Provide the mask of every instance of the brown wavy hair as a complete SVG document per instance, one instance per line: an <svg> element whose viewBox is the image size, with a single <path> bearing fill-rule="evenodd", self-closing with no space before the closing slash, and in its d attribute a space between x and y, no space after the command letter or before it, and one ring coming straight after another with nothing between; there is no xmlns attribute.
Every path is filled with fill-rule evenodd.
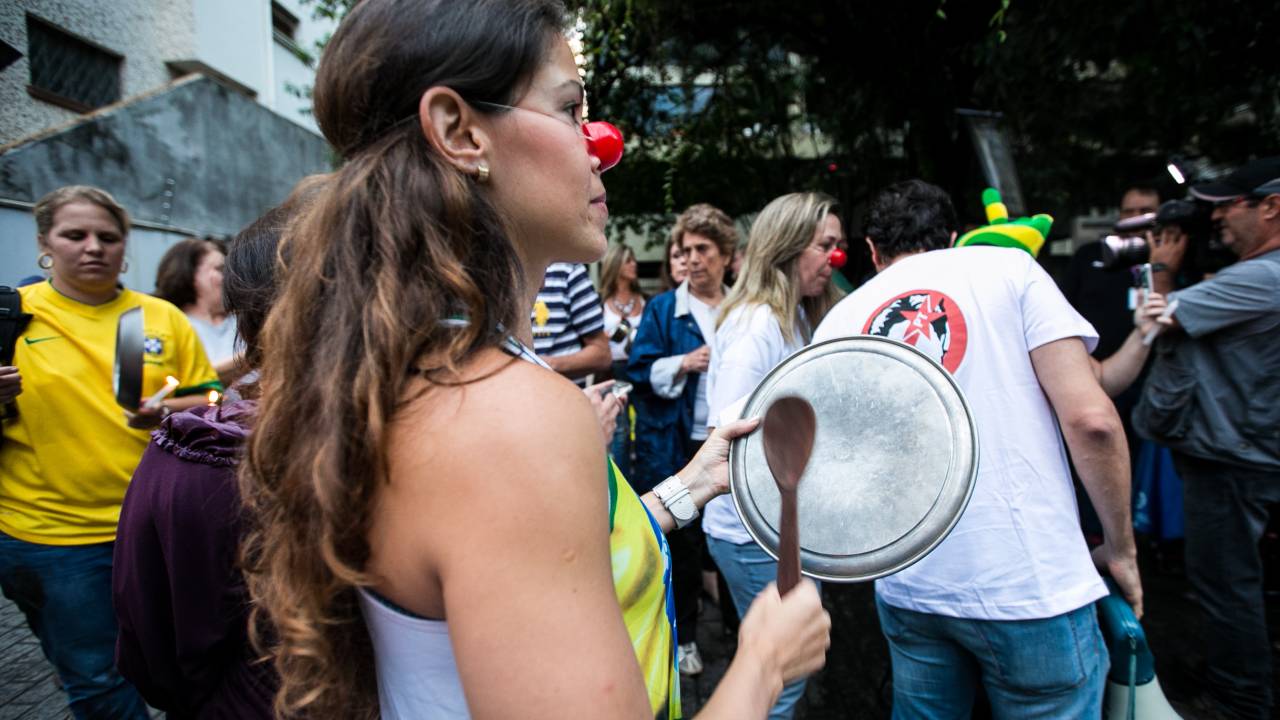
<svg viewBox="0 0 1280 720"><path fill-rule="evenodd" d="M424 136L417 117L420 97L431 86L450 87L479 112L506 112L480 102L510 105L518 100L564 25L564 10L556 0L364 0L349 13L331 38L317 72L313 98L317 125L344 161L304 212L291 221L283 237L284 283L262 332L261 396L257 427L240 470L249 526L243 559L254 608L254 643L272 659L282 682L274 705L278 716L370 718L378 715L372 649L359 609L357 587L375 582L368 573L370 509L379 483L387 482L388 430L415 375L449 383L461 363L482 348L495 346L523 312L523 277L517 254L500 216L480 185L439 155Z"/></svg>
<svg viewBox="0 0 1280 720"><path fill-rule="evenodd" d="M677 219L670 236L675 243L683 246L683 238L686 233L698 234L713 241L721 254L727 260L731 260L739 241L739 234L736 226L728 214L716 207L705 203L699 203L686 208Z"/></svg>
<svg viewBox="0 0 1280 720"><path fill-rule="evenodd" d="M214 238L199 238L191 237L180 241L169 248L161 259L157 270L156 287L153 295L167 301L181 309L185 309L197 301L197 295L195 285L195 276L201 262L208 253L216 251L226 255L226 244Z"/></svg>

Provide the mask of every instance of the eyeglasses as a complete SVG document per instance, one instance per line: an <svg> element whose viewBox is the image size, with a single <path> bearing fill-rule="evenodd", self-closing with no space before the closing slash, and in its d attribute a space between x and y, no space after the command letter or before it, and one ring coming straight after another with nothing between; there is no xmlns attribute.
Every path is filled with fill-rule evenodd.
<svg viewBox="0 0 1280 720"><path fill-rule="evenodd" d="M559 114L554 114L528 108L484 101L472 101L472 105L481 105L498 109L513 110L517 110L531 113L554 119L560 122L565 123L574 128L580 129L587 123L580 119L576 122L568 119L567 115Z"/></svg>
<svg viewBox="0 0 1280 720"><path fill-rule="evenodd" d="M518 110L554 119L561 122L568 121L571 127L576 127L584 138L588 152L600 162L599 172L603 173L618 164L623 154L624 142L621 131L610 123L604 121L582 122L574 122L563 117L528 108L476 100L473 104L503 109Z"/></svg>

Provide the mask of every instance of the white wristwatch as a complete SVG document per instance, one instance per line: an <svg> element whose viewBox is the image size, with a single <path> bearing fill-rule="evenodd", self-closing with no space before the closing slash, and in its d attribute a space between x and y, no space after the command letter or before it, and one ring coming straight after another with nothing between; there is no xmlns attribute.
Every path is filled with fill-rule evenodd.
<svg viewBox="0 0 1280 720"><path fill-rule="evenodd" d="M673 475L653 488L654 494L675 519L677 528L682 528L691 523L699 517L699 512L687 488L678 476Z"/></svg>

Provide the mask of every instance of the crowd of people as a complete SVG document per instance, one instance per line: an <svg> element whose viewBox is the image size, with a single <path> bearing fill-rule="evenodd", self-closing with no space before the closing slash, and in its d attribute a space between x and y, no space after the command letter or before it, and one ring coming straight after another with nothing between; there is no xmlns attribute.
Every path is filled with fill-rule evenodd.
<svg viewBox="0 0 1280 720"><path fill-rule="evenodd" d="M18 290L26 323L11 366L0 367L0 405L7 406L0 443L0 590L22 610L79 718L147 718L148 704L178 717L681 717L680 675L703 672L696 631L703 595L718 600L739 635L735 656L698 718L792 718L809 675L824 665L831 625L814 581L779 595L776 561L752 539L727 494L729 445L759 427L734 409L783 359L813 343L866 334L896 339L933 356L969 398L982 457L972 498L951 534L917 564L876 582L877 611L892 663L894 717L966 717L981 691L997 717L1100 717L1109 658L1094 608L1111 583L1140 618L1144 607L1131 514L1131 454L1114 397L1129 391L1137 433L1171 452L1187 492L1187 573L1205 615L1208 707L1231 718L1269 717L1272 673L1257 543L1280 493L1280 357L1270 351L1280 311L1280 158L1255 161L1191 193L1208 204L1236 263L1193 283L1180 273L1190 240L1172 227L1150 236L1153 285L1133 307L1105 313L1119 337L1100 353L1098 325L1071 304L1089 279L1061 290L1035 259L1045 231L1030 243L967 241L946 192L919 179L895 183L872 197L862 231L876 274L856 288L835 272L848 245L843 208L822 192L793 192L764 203L744 240L730 215L702 202L678 215L664 249L658 294L643 293L635 251L607 240L602 154L582 132L583 89L556 0L438 3L374 0L355 6L335 32L317 69L315 119L343 164L310 179L228 243L194 238L176 244L160 264L154 297L121 286L130 216L105 190L74 185L51 192L34 207L42 280ZM115 360L118 318L137 307L144 318L141 401L122 408ZM1096 511L1100 543L1090 547L1078 516L1073 473Z"/></svg>

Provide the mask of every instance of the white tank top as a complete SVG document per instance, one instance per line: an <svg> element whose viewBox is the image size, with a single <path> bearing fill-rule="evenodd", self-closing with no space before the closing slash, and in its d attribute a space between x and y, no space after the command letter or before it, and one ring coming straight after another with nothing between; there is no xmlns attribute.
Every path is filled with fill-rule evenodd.
<svg viewBox="0 0 1280 720"><path fill-rule="evenodd" d="M470 717L451 646L447 622L413 616L363 588L358 588L362 613L374 648L381 717L387 720L417 720L425 718L456 720Z"/></svg>

